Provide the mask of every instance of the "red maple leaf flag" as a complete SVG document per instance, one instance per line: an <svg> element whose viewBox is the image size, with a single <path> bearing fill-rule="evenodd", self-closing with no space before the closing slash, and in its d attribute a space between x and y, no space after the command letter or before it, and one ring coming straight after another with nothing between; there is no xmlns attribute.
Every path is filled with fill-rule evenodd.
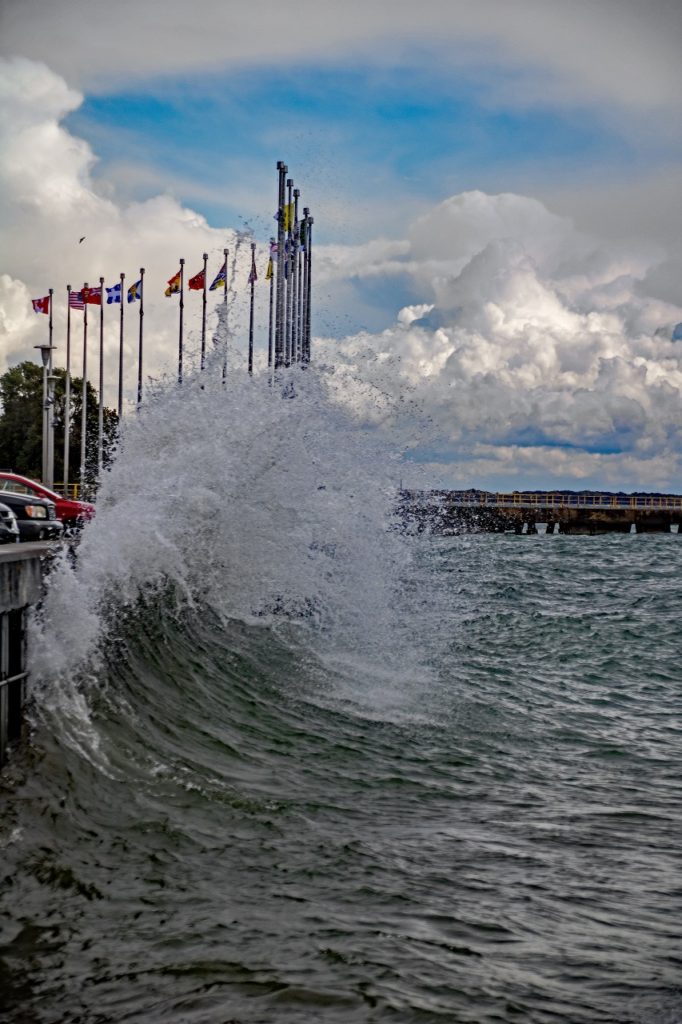
<svg viewBox="0 0 682 1024"><path fill-rule="evenodd" d="M49 314L50 295L36 299L32 299L33 310L37 313Z"/></svg>

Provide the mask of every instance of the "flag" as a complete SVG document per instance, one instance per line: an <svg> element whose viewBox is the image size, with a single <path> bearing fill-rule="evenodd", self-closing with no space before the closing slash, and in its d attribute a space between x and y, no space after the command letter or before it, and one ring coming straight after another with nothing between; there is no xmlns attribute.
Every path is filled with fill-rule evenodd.
<svg viewBox="0 0 682 1024"><path fill-rule="evenodd" d="M127 295L127 300L129 304L135 300L141 300L142 285L142 281L141 279L129 287Z"/></svg>
<svg viewBox="0 0 682 1024"><path fill-rule="evenodd" d="M290 204L286 204L283 208L283 225L284 231L288 231L292 228L294 215L294 203Z"/></svg>
<svg viewBox="0 0 682 1024"><path fill-rule="evenodd" d="M168 280L168 286L165 291L164 294L168 297L180 291L180 287L181 275L179 270L172 278Z"/></svg>
<svg viewBox="0 0 682 1024"><path fill-rule="evenodd" d="M77 291L69 291L69 307L80 310L84 310L84 302L83 297L81 292Z"/></svg>
<svg viewBox="0 0 682 1024"><path fill-rule="evenodd" d="M256 253L252 252L252 263L250 273L248 279L248 283L251 284L255 283L258 279L255 260L255 254Z"/></svg>
<svg viewBox="0 0 682 1024"><path fill-rule="evenodd" d="M106 289L107 295L107 304L121 303L121 299L122 289L120 282L111 288L107 287Z"/></svg>
<svg viewBox="0 0 682 1024"><path fill-rule="evenodd" d="M90 304L101 305L102 303L102 292L101 287L83 287L81 294L83 302Z"/></svg>
<svg viewBox="0 0 682 1024"><path fill-rule="evenodd" d="M278 256L278 244L274 241L270 241L270 258L273 262L277 262Z"/></svg>
<svg viewBox="0 0 682 1024"><path fill-rule="evenodd" d="M203 268L198 274L193 277L188 281L188 285L189 289L194 290L202 290L205 286L205 276Z"/></svg>
<svg viewBox="0 0 682 1024"><path fill-rule="evenodd" d="M215 278L213 282L210 286L209 290L215 290L219 288L226 288L226 260Z"/></svg>
<svg viewBox="0 0 682 1024"><path fill-rule="evenodd" d="M267 268L265 276L265 280L268 281L272 279L273 275L273 260L271 255L268 261Z"/></svg>
<svg viewBox="0 0 682 1024"><path fill-rule="evenodd" d="M50 298L49 295L42 298L30 300L32 301L33 310L37 313L49 314L49 310Z"/></svg>

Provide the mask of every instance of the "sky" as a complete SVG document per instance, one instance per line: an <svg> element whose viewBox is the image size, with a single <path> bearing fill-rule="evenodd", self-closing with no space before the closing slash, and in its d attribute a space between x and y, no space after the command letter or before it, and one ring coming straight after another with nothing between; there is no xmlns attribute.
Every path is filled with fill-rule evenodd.
<svg viewBox="0 0 682 1024"><path fill-rule="evenodd" d="M0 0L0 371L26 357L46 338L45 318L33 313L30 300L54 288L57 363L65 362L65 285L137 279L139 267L146 267L145 338L147 372L153 377L170 371L177 356L177 308L162 292L182 256L194 274L208 252L210 274L218 270L225 246L234 254L231 316L237 339L245 330L248 240L255 240L262 275L275 206L277 160L284 159L315 218L314 355L334 371L334 394L360 421L393 437L405 453L404 485L682 491L682 342L671 338L682 317L681 66L682 7L668 0L424 0L348 0L332 7L311 2L199 0L193 4L89 0ZM107 404L115 405L118 322L106 311ZM136 325L126 309L126 398L134 398ZM198 345L201 299L190 294L185 307L189 352ZM257 307L257 364L264 362L268 291L261 286Z"/></svg>

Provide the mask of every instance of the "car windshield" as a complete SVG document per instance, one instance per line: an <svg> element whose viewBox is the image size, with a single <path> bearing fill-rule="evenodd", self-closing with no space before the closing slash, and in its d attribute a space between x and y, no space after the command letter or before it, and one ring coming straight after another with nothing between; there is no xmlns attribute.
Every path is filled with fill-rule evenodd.
<svg viewBox="0 0 682 1024"><path fill-rule="evenodd" d="M4 478L1 485L3 490L25 495L27 494L38 497L45 497L53 501L57 501L61 499L55 492L41 484L30 481L21 481L12 479Z"/></svg>

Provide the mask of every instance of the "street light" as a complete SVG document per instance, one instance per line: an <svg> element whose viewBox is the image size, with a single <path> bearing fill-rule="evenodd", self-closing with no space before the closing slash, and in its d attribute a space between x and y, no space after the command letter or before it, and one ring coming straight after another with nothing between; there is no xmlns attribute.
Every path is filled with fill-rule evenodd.
<svg viewBox="0 0 682 1024"><path fill-rule="evenodd" d="M51 373L52 365L52 353L57 347L50 345L37 345L33 347L40 350L41 354L43 370L43 411L42 434L42 471L41 478L44 485L51 488L53 473L53 446L52 427L53 417L52 413L53 399L49 393L56 379ZM52 381L52 385L48 386L48 374Z"/></svg>

